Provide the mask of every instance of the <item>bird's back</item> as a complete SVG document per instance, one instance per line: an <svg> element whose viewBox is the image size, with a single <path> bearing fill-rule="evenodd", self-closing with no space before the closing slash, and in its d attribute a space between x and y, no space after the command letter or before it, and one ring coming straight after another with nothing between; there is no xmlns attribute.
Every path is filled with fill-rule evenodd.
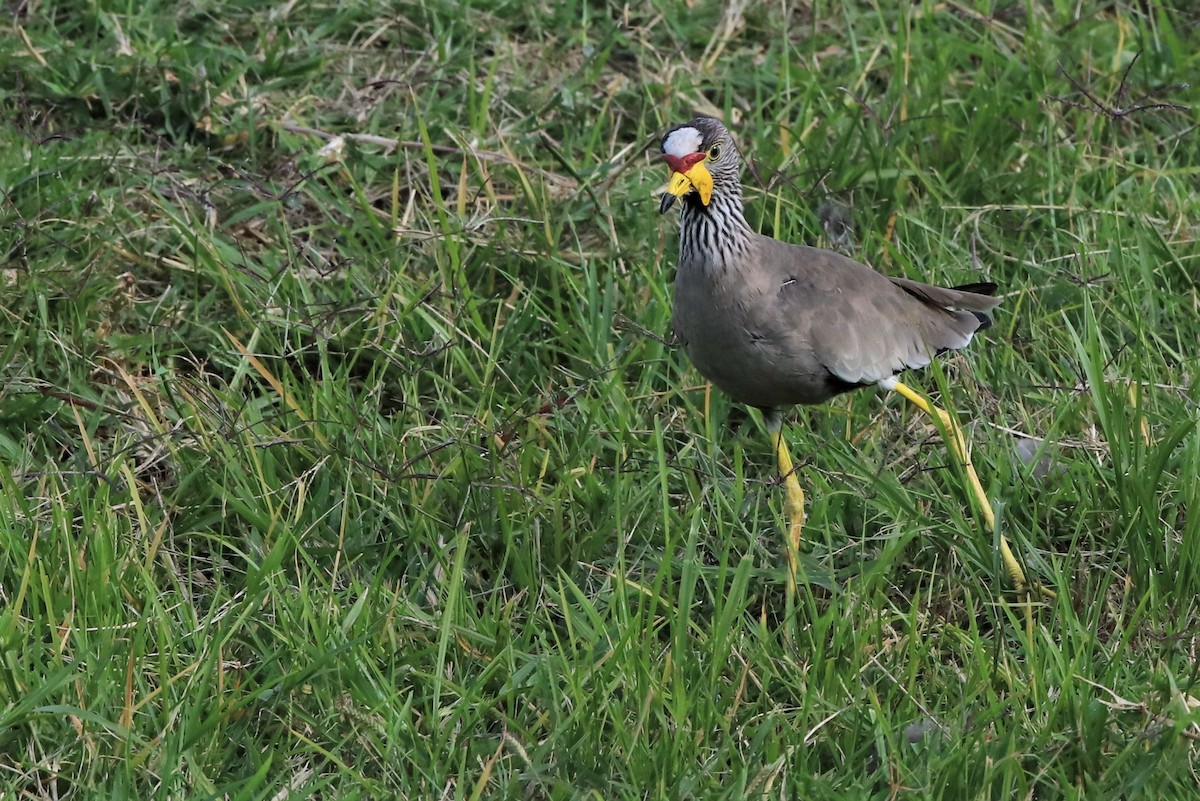
<svg viewBox="0 0 1200 801"><path fill-rule="evenodd" d="M739 264L719 268L679 263L675 304L675 328L696 368L736 400L761 407L821 402L841 392L889 378L904 369L924 366L941 350L963 348L999 301L985 294L938 287L902 279L892 279L839 254L754 235L751 255Z"/></svg>

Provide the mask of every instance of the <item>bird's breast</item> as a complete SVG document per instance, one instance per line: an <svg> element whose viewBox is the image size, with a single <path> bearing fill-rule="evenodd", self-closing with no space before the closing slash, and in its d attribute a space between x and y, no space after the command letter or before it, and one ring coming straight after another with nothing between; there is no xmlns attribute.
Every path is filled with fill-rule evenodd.
<svg viewBox="0 0 1200 801"><path fill-rule="evenodd" d="M698 371L736 401L759 407L771 407L820 402L835 394L826 387L828 373L817 362L805 340L805 320L787 320L774 292L739 279L735 272L691 268L681 263L677 274L673 307L674 329L685 351Z"/></svg>

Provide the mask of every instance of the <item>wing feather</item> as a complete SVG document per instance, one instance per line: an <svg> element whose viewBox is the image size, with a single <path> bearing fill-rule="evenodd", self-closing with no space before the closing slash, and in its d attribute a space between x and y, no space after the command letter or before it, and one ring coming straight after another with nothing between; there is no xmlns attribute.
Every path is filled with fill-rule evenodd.
<svg viewBox="0 0 1200 801"><path fill-rule="evenodd" d="M991 295L996 285L979 283L950 288L934 286L902 278L890 278L839 254L767 240L776 246L764 248L764 264L779 283L778 303L781 325L792 326L796 335L810 346L814 356L833 376L850 384L877 383L905 369L925 367L939 352L967 347L974 333L990 324L987 314L1001 302Z"/></svg>

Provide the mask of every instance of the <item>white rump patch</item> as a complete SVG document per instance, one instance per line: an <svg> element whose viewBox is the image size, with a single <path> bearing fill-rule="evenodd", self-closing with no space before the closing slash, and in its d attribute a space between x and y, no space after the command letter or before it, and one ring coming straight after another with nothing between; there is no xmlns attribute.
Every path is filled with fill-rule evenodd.
<svg viewBox="0 0 1200 801"><path fill-rule="evenodd" d="M663 143L663 152L669 155L680 158L698 152L701 148L703 137L699 130L691 126L679 128L673 131L667 136Z"/></svg>

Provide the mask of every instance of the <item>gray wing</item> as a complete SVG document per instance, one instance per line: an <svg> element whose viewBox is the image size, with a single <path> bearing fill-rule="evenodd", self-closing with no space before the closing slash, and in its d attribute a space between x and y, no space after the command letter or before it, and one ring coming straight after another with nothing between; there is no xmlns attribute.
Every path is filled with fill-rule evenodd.
<svg viewBox="0 0 1200 801"><path fill-rule="evenodd" d="M890 278L852 260L829 251L785 245L773 254L787 275L781 275L778 310L812 349L813 355L834 377L854 385L880 382L907 368L925 367L938 352L966 347L975 332L990 323L985 313L999 305L999 299L977 292L932 286L902 278ZM987 285L976 285L971 288L992 289Z"/></svg>

